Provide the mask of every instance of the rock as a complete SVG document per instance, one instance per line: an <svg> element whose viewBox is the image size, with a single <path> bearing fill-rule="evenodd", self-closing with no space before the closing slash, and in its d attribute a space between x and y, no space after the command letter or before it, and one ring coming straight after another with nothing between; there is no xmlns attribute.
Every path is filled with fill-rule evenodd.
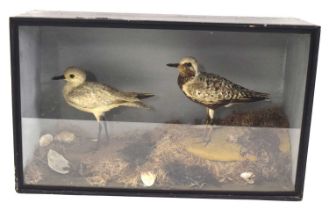
<svg viewBox="0 0 329 210"><path fill-rule="evenodd" d="M249 184L254 184L255 180L255 174L253 172L247 171L248 172L244 172L240 174L240 177Z"/></svg>
<svg viewBox="0 0 329 210"><path fill-rule="evenodd" d="M48 152L47 156L48 162L48 166L54 171L61 174L65 174L69 173L70 167L69 161L64 158L63 155L62 155L55 151L51 149Z"/></svg>
<svg viewBox="0 0 329 210"><path fill-rule="evenodd" d="M156 174L153 173L153 172L147 171L149 172L142 172L141 175L141 179L144 185L144 186L149 187L153 185L156 179Z"/></svg>
<svg viewBox="0 0 329 210"><path fill-rule="evenodd" d="M74 133L69 131L61 131L61 132L56 135L55 135L54 139L57 141L61 142L70 143L74 142L76 139L76 137Z"/></svg>
<svg viewBox="0 0 329 210"><path fill-rule="evenodd" d="M235 133L237 137L245 134L245 129L239 128L235 128L223 127L219 129L214 129L211 135L211 140L209 144L205 145L205 141L202 137L198 138L185 136L181 141L186 150L187 151L203 159L217 161L242 161L247 160L252 161L256 161L257 157L253 155L246 155L244 156L241 154L242 146L229 140L231 133Z"/></svg>
<svg viewBox="0 0 329 210"><path fill-rule="evenodd" d="M45 147L49 145L53 140L54 139L52 135L50 134L46 134L42 135L39 139L39 143L40 147Z"/></svg>

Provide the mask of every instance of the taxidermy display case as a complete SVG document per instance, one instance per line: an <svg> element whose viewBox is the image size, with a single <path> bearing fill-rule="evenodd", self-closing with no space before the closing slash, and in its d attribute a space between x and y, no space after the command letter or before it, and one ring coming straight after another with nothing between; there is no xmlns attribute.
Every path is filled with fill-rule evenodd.
<svg viewBox="0 0 329 210"><path fill-rule="evenodd" d="M13 114L16 177L16 188L17 192L110 195L235 198L297 200L302 199L319 41L320 27L297 19L289 18L258 18L96 13L58 12L35 11L10 18L12 67Z"/></svg>

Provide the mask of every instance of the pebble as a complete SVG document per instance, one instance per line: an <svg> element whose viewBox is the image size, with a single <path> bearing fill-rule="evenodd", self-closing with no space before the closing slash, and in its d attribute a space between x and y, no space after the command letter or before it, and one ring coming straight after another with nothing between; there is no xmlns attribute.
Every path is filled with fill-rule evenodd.
<svg viewBox="0 0 329 210"><path fill-rule="evenodd" d="M46 134L42 135L39 139L39 143L40 147L45 147L49 145L53 140L54 139L52 135L50 134Z"/></svg>
<svg viewBox="0 0 329 210"><path fill-rule="evenodd" d="M56 135L55 135L54 139L57 141L61 142L70 143L74 142L76 139L76 137L74 133L69 131L61 131L61 132Z"/></svg>
<svg viewBox="0 0 329 210"><path fill-rule="evenodd" d="M240 177L249 184L254 184L255 180L255 174L253 172L247 171L248 172L244 172L240 174Z"/></svg>
<svg viewBox="0 0 329 210"><path fill-rule="evenodd" d="M61 174L65 174L69 173L70 167L69 161L63 157L64 156L60 154L54 150L50 149L48 152L47 156L48 162L48 166L54 171Z"/></svg>

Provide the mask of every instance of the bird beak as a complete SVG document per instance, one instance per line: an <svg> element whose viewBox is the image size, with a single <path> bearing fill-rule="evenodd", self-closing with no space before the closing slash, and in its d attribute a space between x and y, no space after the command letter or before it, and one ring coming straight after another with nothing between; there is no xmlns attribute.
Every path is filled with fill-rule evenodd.
<svg viewBox="0 0 329 210"><path fill-rule="evenodd" d="M61 76L56 76L52 77L52 80L61 80L65 79L65 76L63 75L59 75Z"/></svg>
<svg viewBox="0 0 329 210"><path fill-rule="evenodd" d="M178 67L179 65L179 63L168 63L167 66L170 67Z"/></svg>

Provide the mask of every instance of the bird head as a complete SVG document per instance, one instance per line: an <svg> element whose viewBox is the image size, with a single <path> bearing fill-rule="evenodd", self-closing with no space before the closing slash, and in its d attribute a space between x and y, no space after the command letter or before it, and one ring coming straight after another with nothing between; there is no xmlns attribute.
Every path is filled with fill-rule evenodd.
<svg viewBox="0 0 329 210"><path fill-rule="evenodd" d="M52 79L55 80L61 80L61 79L65 80L69 83L75 86L77 86L85 82L86 78L86 72L76 67L71 67L73 66L66 68L63 75L53 77Z"/></svg>
<svg viewBox="0 0 329 210"><path fill-rule="evenodd" d="M170 63L166 65L170 67L175 67L179 70L179 74L182 76L197 76L195 75L199 74L199 66L197 60L193 57L184 57L178 62L180 63Z"/></svg>

